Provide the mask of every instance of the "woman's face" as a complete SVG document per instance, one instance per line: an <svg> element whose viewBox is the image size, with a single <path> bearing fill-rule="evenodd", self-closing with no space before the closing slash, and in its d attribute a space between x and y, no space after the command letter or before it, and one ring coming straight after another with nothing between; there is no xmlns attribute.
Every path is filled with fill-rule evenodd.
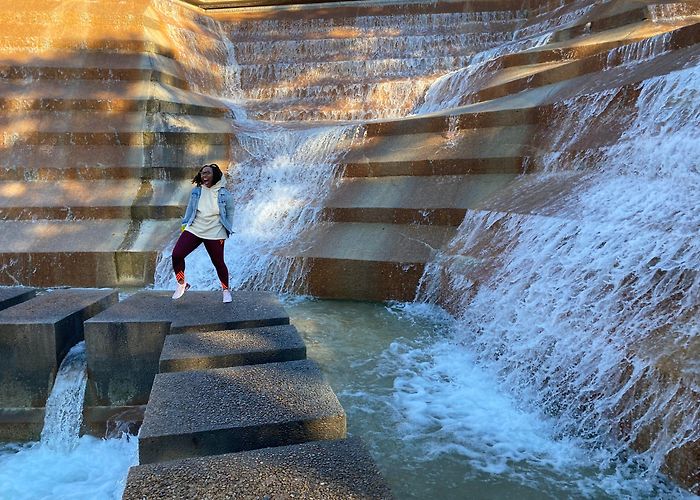
<svg viewBox="0 0 700 500"><path fill-rule="evenodd" d="M208 166L203 168L200 172L200 176L203 184L207 187L211 187L213 179L213 169Z"/></svg>

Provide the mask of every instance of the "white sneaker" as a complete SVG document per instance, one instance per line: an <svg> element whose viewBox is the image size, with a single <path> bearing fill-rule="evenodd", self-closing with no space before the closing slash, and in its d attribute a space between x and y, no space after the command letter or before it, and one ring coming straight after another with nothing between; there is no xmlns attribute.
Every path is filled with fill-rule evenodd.
<svg viewBox="0 0 700 500"><path fill-rule="evenodd" d="M173 301L174 300L178 299L183 296L186 291L190 288L190 284L188 283L184 283L182 284L178 283L175 291L172 296Z"/></svg>
<svg viewBox="0 0 700 500"><path fill-rule="evenodd" d="M226 289L224 290L223 291L223 303L231 303L232 301L232 296L230 290Z"/></svg>

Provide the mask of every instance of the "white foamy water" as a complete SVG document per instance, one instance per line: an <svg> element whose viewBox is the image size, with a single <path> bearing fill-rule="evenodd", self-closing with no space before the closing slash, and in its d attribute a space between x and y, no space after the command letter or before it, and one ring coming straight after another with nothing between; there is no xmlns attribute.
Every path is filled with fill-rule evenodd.
<svg viewBox="0 0 700 500"><path fill-rule="evenodd" d="M4 500L69 499L75 500L116 499L121 498L125 483L128 468L138 462L137 438L103 439L83 435L72 450L68 451L53 450L39 443L0 446L0 498Z"/></svg>
<svg viewBox="0 0 700 500"><path fill-rule="evenodd" d="M61 365L46 407L45 423L41 435L41 441L27 444L0 444L0 499L6 500L33 499L120 499L123 491L128 468L137 463L137 439L132 436L106 440L88 436L79 437L86 380L85 346L83 341L72 348Z"/></svg>
<svg viewBox="0 0 700 500"><path fill-rule="evenodd" d="M86 371L87 365L84 341L74 346L67 354L62 363L50 395L46 403L45 420L41 435L41 445L57 451L69 451L77 445L82 418L82 409L86 384Z"/></svg>
<svg viewBox="0 0 700 500"><path fill-rule="evenodd" d="M450 349L436 344L431 351L449 374L450 356L465 356L497 376L498 383L528 412L538 412L550 419L552 435L578 437L582 450L609 450L594 461L600 473L597 484L609 495L653 495L655 491L648 479L657 476L668 453L700 438L700 373L697 363L700 291L700 250L697 237L700 220L697 198L700 188L700 70L695 67L643 82L631 124L616 144L604 150L589 173L552 215L522 215L515 213L470 212L460 227L459 235L425 273L419 299L434 302L446 282L452 294L446 299L458 313L457 341L468 354L441 355ZM580 165L550 165L551 172L591 168L589 159L582 156ZM561 129L584 128L573 102L570 123L558 123ZM649 445L633 455L634 443L647 441ZM611 93L600 94L601 103L611 103ZM453 389L471 393L456 383ZM665 494L683 496L679 491Z"/></svg>
<svg viewBox="0 0 700 500"><path fill-rule="evenodd" d="M584 439L562 435L557 428L557 420L536 408L529 407L499 382L499 373L480 363L463 339L460 322L435 306L423 303L382 305L365 303L305 300L287 300L285 305L306 343L309 357L319 362L348 415L349 435L362 437L391 486L396 498L516 498L529 499L554 498L682 498L689 495L654 475L645 475L633 465L610 465L610 449L589 449Z"/></svg>

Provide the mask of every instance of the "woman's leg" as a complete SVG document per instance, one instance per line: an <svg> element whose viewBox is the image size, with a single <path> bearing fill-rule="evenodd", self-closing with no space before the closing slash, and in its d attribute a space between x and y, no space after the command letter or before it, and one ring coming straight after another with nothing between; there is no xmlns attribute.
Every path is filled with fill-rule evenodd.
<svg viewBox="0 0 700 500"><path fill-rule="evenodd" d="M173 267L178 283L183 284L185 283L185 260L186 256L196 249L203 240L188 231L183 231L177 241L172 253L172 261Z"/></svg>
<svg viewBox="0 0 700 500"><path fill-rule="evenodd" d="M229 286L229 276L227 267L224 260L224 246L225 240L221 239L222 240L203 240L206 249L214 266L223 289L227 290Z"/></svg>

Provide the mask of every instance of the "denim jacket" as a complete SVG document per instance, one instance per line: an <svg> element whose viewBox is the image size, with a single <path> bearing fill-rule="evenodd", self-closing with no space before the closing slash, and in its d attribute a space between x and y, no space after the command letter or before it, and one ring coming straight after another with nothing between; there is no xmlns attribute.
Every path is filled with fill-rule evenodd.
<svg viewBox="0 0 700 500"><path fill-rule="evenodd" d="M226 188L222 187L218 192L218 203L220 214L220 221L229 236L233 233L233 225L234 205L233 196ZM182 221L183 228L193 222L196 216L198 204L201 194L201 187L197 186L192 189L186 211Z"/></svg>

